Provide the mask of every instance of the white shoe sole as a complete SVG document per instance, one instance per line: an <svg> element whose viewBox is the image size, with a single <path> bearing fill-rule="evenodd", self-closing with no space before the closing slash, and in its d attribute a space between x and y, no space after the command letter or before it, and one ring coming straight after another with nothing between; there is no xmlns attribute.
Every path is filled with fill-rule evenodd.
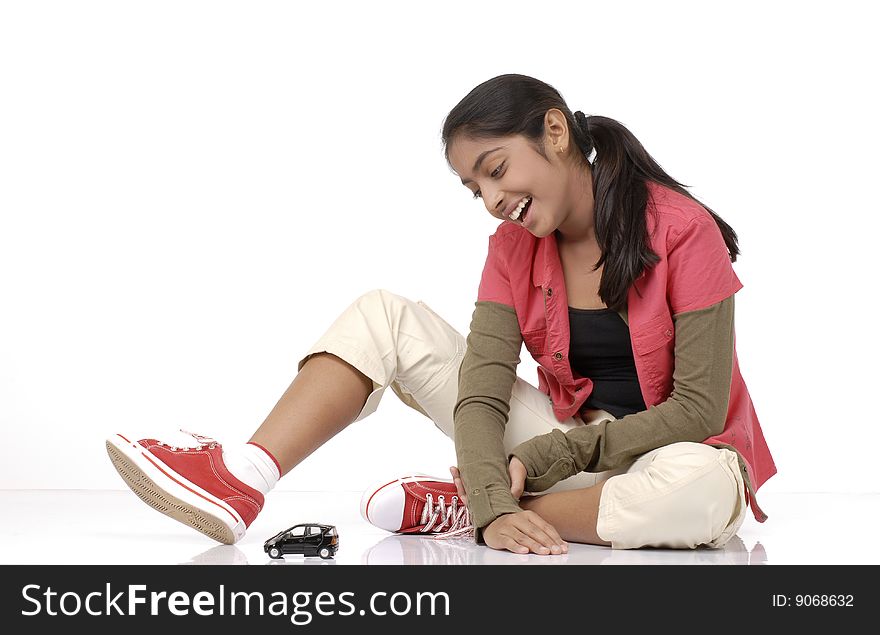
<svg viewBox="0 0 880 635"><path fill-rule="evenodd" d="M153 508L223 544L233 544L245 535L246 525L242 518L231 506L169 469L139 444L117 434L107 438L106 447L110 459L124 481L138 497Z"/></svg>

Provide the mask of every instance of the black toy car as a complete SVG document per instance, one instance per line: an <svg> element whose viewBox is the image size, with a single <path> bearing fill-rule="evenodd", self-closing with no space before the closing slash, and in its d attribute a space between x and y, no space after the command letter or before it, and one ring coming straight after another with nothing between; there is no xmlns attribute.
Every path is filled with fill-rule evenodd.
<svg viewBox="0 0 880 635"><path fill-rule="evenodd" d="M335 526L317 523L302 523L284 530L267 540L264 544L264 550L272 559L280 559L286 554L301 554L305 556L319 556L323 559L328 559L334 556L339 546L339 538Z"/></svg>

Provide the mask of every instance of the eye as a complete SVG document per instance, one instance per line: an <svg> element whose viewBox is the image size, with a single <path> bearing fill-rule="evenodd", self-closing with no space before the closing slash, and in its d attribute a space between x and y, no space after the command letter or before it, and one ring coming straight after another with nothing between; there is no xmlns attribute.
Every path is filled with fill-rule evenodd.
<svg viewBox="0 0 880 635"><path fill-rule="evenodd" d="M505 164L502 162L491 174L490 176L495 177L499 175L499 172ZM481 198L481 194L479 190L477 190L474 194L473 199Z"/></svg>

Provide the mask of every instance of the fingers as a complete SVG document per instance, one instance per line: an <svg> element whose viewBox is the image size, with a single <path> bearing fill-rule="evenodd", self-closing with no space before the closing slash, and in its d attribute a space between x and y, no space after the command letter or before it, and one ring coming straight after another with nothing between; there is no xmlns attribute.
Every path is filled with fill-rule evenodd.
<svg viewBox="0 0 880 635"><path fill-rule="evenodd" d="M457 467L451 465L450 472L452 476L454 484L455 484L459 498L464 505L467 505L467 498L461 477L460 473Z"/></svg>
<svg viewBox="0 0 880 635"><path fill-rule="evenodd" d="M534 512L526 511L515 520L513 531L511 536L518 545L518 553L526 553L530 552L543 555L564 553L568 552L568 546L559 535L555 528Z"/></svg>
<svg viewBox="0 0 880 635"><path fill-rule="evenodd" d="M541 544L550 548L551 553L568 553L568 543L561 537L556 528L534 512L528 511L527 514L533 514L537 520L537 524L541 529L544 535L550 539L549 545L545 539Z"/></svg>

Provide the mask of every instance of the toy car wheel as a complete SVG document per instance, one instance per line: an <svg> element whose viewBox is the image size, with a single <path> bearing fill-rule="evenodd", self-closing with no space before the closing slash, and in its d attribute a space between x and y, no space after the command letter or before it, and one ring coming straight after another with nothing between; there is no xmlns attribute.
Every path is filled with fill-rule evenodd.
<svg viewBox="0 0 880 635"><path fill-rule="evenodd" d="M268 552L269 556L274 559L278 559L282 557L282 553L278 547L271 547Z"/></svg>
<svg viewBox="0 0 880 635"><path fill-rule="evenodd" d="M323 559L329 559L332 555L328 547L322 547L319 552L319 556Z"/></svg>

